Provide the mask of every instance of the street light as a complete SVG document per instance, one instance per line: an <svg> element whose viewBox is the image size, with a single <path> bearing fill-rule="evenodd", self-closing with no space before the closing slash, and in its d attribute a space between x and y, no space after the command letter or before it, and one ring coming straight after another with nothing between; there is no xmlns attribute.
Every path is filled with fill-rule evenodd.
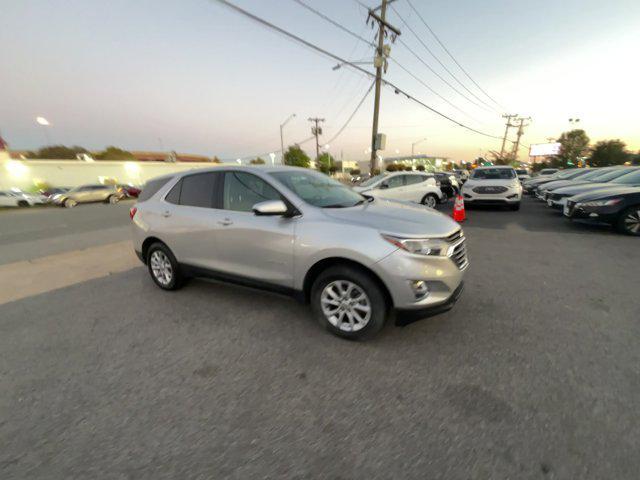
<svg viewBox="0 0 640 480"><path fill-rule="evenodd" d="M48 130L46 129L51 125L50 123L46 118L41 116L37 116L35 120L36 120L36 123L42 126L47 144L47 145L51 145L51 143Z"/></svg>
<svg viewBox="0 0 640 480"><path fill-rule="evenodd" d="M412 159L414 155L414 150L415 146L427 140L427 138L424 138L412 143L411 147L412 155Z"/></svg>
<svg viewBox="0 0 640 480"><path fill-rule="evenodd" d="M280 126L281 147L282 162L280 163L284 164L284 156L285 154L283 136L283 127L292 119L296 117L296 113L292 113Z"/></svg>

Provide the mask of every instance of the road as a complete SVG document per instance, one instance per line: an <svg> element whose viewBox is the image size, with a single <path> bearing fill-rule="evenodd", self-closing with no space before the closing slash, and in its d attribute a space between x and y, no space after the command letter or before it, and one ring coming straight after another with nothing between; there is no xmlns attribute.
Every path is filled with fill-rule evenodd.
<svg viewBox="0 0 640 480"><path fill-rule="evenodd" d="M370 342L348 342L329 335L313 322L307 308L285 297L207 281L191 281L182 291L167 293L156 288L141 265L128 257L122 235L128 228L127 206L84 206L73 210L0 212L1 277L19 262L40 258L50 268L71 257L86 259L102 269L97 278L84 279L87 271L63 288L52 287L0 305L0 478L93 479L231 478L434 479L637 479L639 468L640 421L637 413L640 390L638 239L621 236L602 228L570 224L540 204L527 199L520 211L471 210L465 226L471 259L463 297L452 311L403 326L389 325Z"/></svg>

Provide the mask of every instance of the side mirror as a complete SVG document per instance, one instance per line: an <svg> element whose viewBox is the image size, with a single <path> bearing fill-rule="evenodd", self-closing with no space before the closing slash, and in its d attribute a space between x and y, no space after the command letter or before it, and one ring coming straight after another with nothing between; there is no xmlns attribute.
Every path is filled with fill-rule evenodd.
<svg viewBox="0 0 640 480"><path fill-rule="evenodd" d="M379 188L381 189L385 189L389 188L389 184L385 183L381 183L383 184L380 184Z"/></svg>
<svg viewBox="0 0 640 480"><path fill-rule="evenodd" d="M258 216L273 216L284 215L288 213L288 208L286 204L281 200L269 200L267 201L259 202L252 207L254 214Z"/></svg>

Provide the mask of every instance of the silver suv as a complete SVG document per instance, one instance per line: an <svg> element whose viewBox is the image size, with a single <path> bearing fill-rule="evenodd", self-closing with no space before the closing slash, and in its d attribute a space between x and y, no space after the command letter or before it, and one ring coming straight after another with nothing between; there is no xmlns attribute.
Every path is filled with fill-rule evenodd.
<svg viewBox="0 0 640 480"><path fill-rule="evenodd" d="M145 263L154 282L164 290L175 290L189 277L209 277L289 293L311 304L315 317L330 331L343 337L358 338L371 335L382 327L391 309L408 310L422 314L438 313L452 307L462 291L464 272L468 265L464 235L459 225L446 216L423 206L366 197L318 172L294 167L215 167L166 176L149 181L130 213L133 223L133 242L137 255Z"/></svg>

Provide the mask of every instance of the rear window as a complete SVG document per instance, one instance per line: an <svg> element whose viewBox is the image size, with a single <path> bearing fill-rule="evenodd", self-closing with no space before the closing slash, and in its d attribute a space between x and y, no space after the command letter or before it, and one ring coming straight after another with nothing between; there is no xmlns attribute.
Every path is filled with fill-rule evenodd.
<svg viewBox="0 0 640 480"><path fill-rule="evenodd" d="M482 179L503 180L507 180L515 178L516 176L515 170L510 168L485 168L473 170L472 179Z"/></svg>
<svg viewBox="0 0 640 480"><path fill-rule="evenodd" d="M519 175L526 175L528 174L527 170L522 169L518 169L517 171L516 169L516 173Z"/></svg>
<svg viewBox="0 0 640 480"><path fill-rule="evenodd" d="M179 204L185 206L191 206L205 208L213 208L214 202L214 191L218 173L208 173L196 174L185 176L181 181L180 197Z"/></svg>
<svg viewBox="0 0 640 480"><path fill-rule="evenodd" d="M170 180L171 180L171 177L164 177L166 178L154 179L147 182L143 188L142 192L138 195L138 202L146 201L150 198Z"/></svg>

